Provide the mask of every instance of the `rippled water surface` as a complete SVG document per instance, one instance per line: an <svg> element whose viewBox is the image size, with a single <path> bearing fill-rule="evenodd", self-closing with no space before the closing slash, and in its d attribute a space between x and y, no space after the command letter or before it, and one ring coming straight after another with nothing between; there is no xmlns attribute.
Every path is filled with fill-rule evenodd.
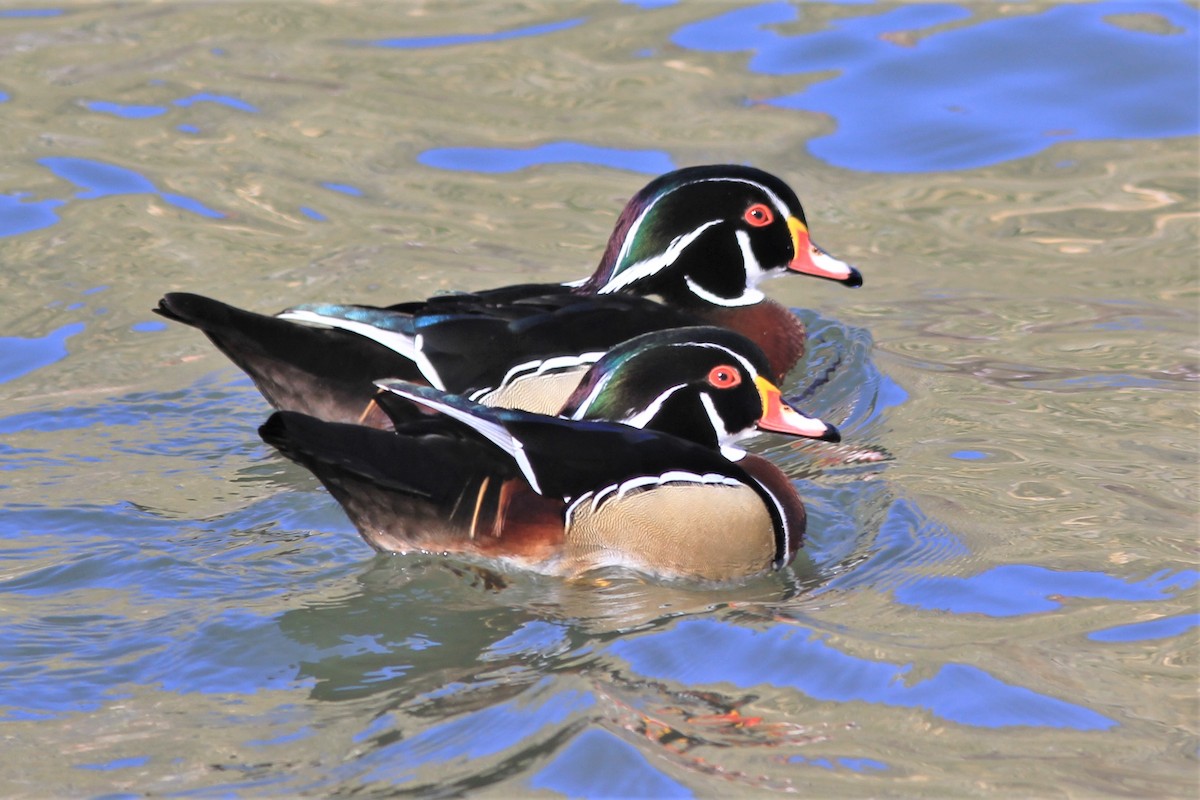
<svg viewBox="0 0 1200 800"><path fill-rule="evenodd" d="M1192 4L642 3L233 4L76 4L0 9L0 113L6 146L0 157L0 695L0 793L6 797L379 795L720 796L797 792L810 796L1195 796L1197 785L1197 74L1200 22ZM269 410L251 384L197 333L149 313L164 291L192 290L264 312L315 300L398 301L447 289L583 277L594 266L622 203L654 174L688 163L748 162L779 174L800 190L816 240L864 270L863 289L785 278L765 287L808 322L814 346L788 389L843 430L845 445L756 443L792 474L810 509L810 540L793 569L722 589L658 583L619 573L573 582L430 557L376 557L313 478L260 443L254 431ZM887 454L875 465L847 458L857 448Z"/></svg>

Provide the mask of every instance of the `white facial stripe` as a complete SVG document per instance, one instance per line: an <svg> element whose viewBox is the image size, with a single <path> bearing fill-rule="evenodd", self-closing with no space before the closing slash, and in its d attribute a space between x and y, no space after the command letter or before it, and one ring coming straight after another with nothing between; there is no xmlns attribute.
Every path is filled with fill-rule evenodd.
<svg viewBox="0 0 1200 800"><path fill-rule="evenodd" d="M468 411L440 401L409 391L402 382L390 380L380 380L375 382L376 386L444 414L466 425L479 433L506 453L516 461L522 473L536 493L541 494L541 489L524 449L523 444L498 422L472 414Z"/></svg>
<svg viewBox="0 0 1200 800"><path fill-rule="evenodd" d="M701 179L693 182L722 182L720 181L742 183L756 187L766 194L775 206L777 210L781 212L785 218L794 215L792 211L782 200L779 196L763 184L749 179L725 177Z"/></svg>
<svg viewBox="0 0 1200 800"><path fill-rule="evenodd" d="M641 429L645 427L661 410L662 406L673 394L681 389L685 388L686 384L679 384L669 388L662 392L647 406L637 413L620 421L622 424Z"/></svg>
<svg viewBox="0 0 1200 800"><path fill-rule="evenodd" d="M794 215L791 209L784 203L780 197L763 184L749 179L728 177L711 177L692 180L677 187L671 191L677 191L681 188L699 183L712 182L727 182L740 183L756 187L768 197L785 218ZM648 205L630 227L618 259L618 264L628 254L627 249L635 238L636 232L643 221L658 202L667 195L659 195L650 205Z"/></svg>
<svg viewBox="0 0 1200 800"><path fill-rule="evenodd" d="M708 392L700 392L700 401L709 419L717 438L718 444L724 444L731 440L730 434L716 409L715 404L711 396Z"/></svg>
<svg viewBox="0 0 1200 800"><path fill-rule="evenodd" d="M796 215L779 196L764 184L750 179L730 177L711 177L692 180L675 187L672 192L693 184L709 182L726 182L746 184L757 188L767 196L780 214L785 218ZM658 197L644 209L629 228L616 261L617 265L623 263L628 257L630 249L643 222L658 203L671 191ZM620 285L623 286L635 279L645 277L673 262L674 258L661 264L655 264L651 270L649 264L657 259L648 259L635 265L629 269L646 269L644 274L624 280L619 276ZM611 283L600 289L601 294L613 291ZM720 221L709 222L706 227ZM622 277L628 272L624 270Z"/></svg>
<svg viewBox="0 0 1200 800"><path fill-rule="evenodd" d="M769 272L762 267L753 251L749 233L743 230L739 230L735 233L741 251L743 255L743 260L746 270L746 281L748 286L755 287L769 276ZM775 267L771 267L770 271L787 270L787 263Z"/></svg>
<svg viewBox="0 0 1200 800"><path fill-rule="evenodd" d="M714 342L679 342L669 345L673 347L702 347L720 350L724 352L739 363L752 377L757 377L758 373L749 360L740 354L725 346Z"/></svg>
<svg viewBox="0 0 1200 800"><path fill-rule="evenodd" d="M641 428L659 411L670 395L685 386L681 384L665 389L646 409L620 422L636 427ZM711 342L678 342L668 345L672 347L705 347L722 351L739 364L753 378L758 376L758 372L748 359L726 346ZM605 388L612 375L605 375L591 391L570 419L580 420Z"/></svg>
<svg viewBox="0 0 1200 800"><path fill-rule="evenodd" d="M653 275L675 262L683 251L707 228L719 224L722 220L712 220L683 235L677 236L663 252L639 262L623 270L611 281L600 288L599 293L612 293L630 284ZM627 251L632 241L635 228L631 228L630 232L622 246L622 250L617 263L622 263L627 256Z"/></svg>
<svg viewBox="0 0 1200 800"><path fill-rule="evenodd" d="M322 315L312 311L301 309L296 309L277 314L277 318L314 326L344 330L374 341L412 361L430 384L436 388L444 390L445 386L433 365L422 351L422 336L411 338L403 334L379 328L366 323Z"/></svg>

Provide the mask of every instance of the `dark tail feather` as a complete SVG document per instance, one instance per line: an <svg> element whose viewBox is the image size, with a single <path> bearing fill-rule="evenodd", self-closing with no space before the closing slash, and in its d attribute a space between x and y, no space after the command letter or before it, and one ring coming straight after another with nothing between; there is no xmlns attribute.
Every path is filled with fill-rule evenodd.
<svg viewBox="0 0 1200 800"><path fill-rule="evenodd" d="M437 485L424 483L422 471L412 469L412 453L406 452L406 446L414 443L400 438L393 433L351 424L327 422L301 413L283 411L273 413L259 429L260 437L290 459L312 471L322 481L334 474L352 475L381 489L431 499Z"/></svg>
<svg viewBox="0 0 1200 800"><path fill-rule="evenodd" d="M155 312L169 319L195 327L204 332L219 349L251 377L266 399L276 408L306 413L328 421L357 422L375 393L374 380L391 377L424 382L414 364L403 356L369 339L345 331L313 327L244 310L198 295L174 292L162 298Z"/></svg>
<svg viewBox="0 0 1200 800"><path fill-rule="evenodd" d="M413 437L351 424L325 422L306 415L286 411L274 413L259 429L260 436L284 455L313 472L345 510L366 541L378 549L397 552L471 549L470 536L477 497L487 475L501 480L518 472L485 444L439 436Z"/></svg>

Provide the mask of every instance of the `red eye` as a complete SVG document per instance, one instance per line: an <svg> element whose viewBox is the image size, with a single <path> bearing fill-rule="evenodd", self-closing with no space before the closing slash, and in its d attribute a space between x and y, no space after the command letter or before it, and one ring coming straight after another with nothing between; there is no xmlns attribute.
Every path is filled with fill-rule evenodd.
<svg viewBox="0 0 1200 800"><path fill-rule="evenodd" d="M748 208L744 214L744 220L749 224L756 227L762 227L771 224L774 220L774 212L766 205L761 203L757 203Z"/></svg>
<svg viewBox="0 0 1200 800"><path fill-rule="evenodd" d="M741 375L735 367L726 365L721 365L711 369L707 377L707 382L715 388L726 389L734 387L741 383Z"/></svg>

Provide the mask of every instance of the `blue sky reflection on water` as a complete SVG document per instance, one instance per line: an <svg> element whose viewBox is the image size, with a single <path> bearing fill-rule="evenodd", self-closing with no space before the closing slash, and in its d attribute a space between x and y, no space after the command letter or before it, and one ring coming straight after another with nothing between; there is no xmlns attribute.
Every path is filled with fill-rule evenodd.
<svg viewBox="0 0 1200 800"><path fill-rule="evenodd" d="M882 173L958 169L1021 158L1071 139L1162 137L1196 132L1196 10L1182 4L1116 3L1015 11L1010 18L976 21L987 13L970 3L848 8L824 29L805 35L788 34L788 24L810 12L806 4L766 3L679 28L674 44L700 51L747 52L752 73L801 77L761 103L830 116L832 132L809 143L814 155L834 165ZM94 590L118 595L138 610L173 607L172 614L129 616L92 610L0 625L11 656L0 660L0 699L10 719L37 719L99 709L140 685L178 694L223 696L289 690L301 696L324 680L328 695L399 684L407 654L426 642L330 626L330 642L297 634L268 613L219 605L328 580L269 562L271 542L321 531L310 552L354 566L371 558L327 495L294 490L218 519L163 516L126 504L9 510L11 548L59 549L74 559L5 580L4 589L21 601L52 595L78 599L81 610ZM1126 603L1130 613L1101 622L1139 621L1079 634L1095 651L1194 634L1200 618L1192 613L1143 619L1197 584L1197 572L1124 575L1010 564L967 576L914 574L933 562L943 574L976 570L968 543L885 480L826 482L801 483L816 524L808 553L820 571L835 564L815 594L872 587L911 609L972 615L969 625L987 626L990 618L1066 612L1089 601ZM903 657L856 658L814 629L779 621L764 629L711 618L674 621L657 630L597 641L596 651L623 659L639 688L658 682L713 688L770 686L823 703L871 703L969 726L968 735L1017 726L1093 731L1116 725L1075 693L992 673L991 664L936 663L917 678ZM365 756L331 770L336 776L393 782L402 791L417 770L536 751L544 754L527 763L530 787L575 796L689 796L693 793L632 739L595 721L609 711L599 695L560 689L550 677L517 698L483 710L462 710L416 729L402 711L384 710L361 733ZM114 454L171 456L183 472L248 447L262 407L243 377L233 390L211 397L208 384L182 388L177 397L138 392L84 405L40 409L0 417L0 435L102 430ZM197 229L225 215L200 200L163 192L172 168L122 166L76 156L36 162L75 187L57 188L60 199L37 199L17 186L0 196L0 238L57 225L63 205L116 195L149 195L189 212ZM467 131L416 158L425 167L483 173L513 172L540 165L587 164L651 175L673 169L680 152L602 146L552 129L530 131L517 147L487 147L486 132ZM188 108L208 103L207 113L260 111L235 96L206 92L165 94L67 102L63 107L109 129L201 133ZM90 324L66 317L0 340L0 385L59 362ZM908 400L907 390L875 369L865 340L861 365L847 372L872 390L859 395L826 386L859 433ZM534 619L480 651L478 662L525 663L574 647L570 625ZM476 19L443 36L385 39L364 44L403 49L476 46L535 36L539 42L586 22L576 19L482 34ZM0 444L7 469L87 464L89 459L47 435L45 451ZM820 771L885 772L906 768L863 757L789 755L786 761ZM1027 384L1048 391L1159 387L1135 374ZM336 164L305 177L330 194L365 198L358 173L338 177ZM121 431L164 420L187 419L187 437L162 436L148 443ZM1168 21L1177 32L1138 32L1113 21L1121 13L1145 13ZM101 758L71 765L87 773L141 768L148 757ZM246 745L265 746L325 733L304 725ZM391 657L377 669L358 668L354 659L363 651ZM422 696L466 696L471 685L451 682ZM223 415L240 397L255 409L231 425ZM987 449L959 449L948 456L964 462L992 458ZM163 331L166 324L155 319L127 326L138 334ZM329 219L316 203L298 209L310 221ZM1096 327L1144 329L1139 318ZM461 630L434 622L429 637ZM872 520L869 541L857 539L864 519ZM718 650L722 658L694 659L697 650ZM1111 92L1079 92L1102 81ZM213 552L213 541L231 543L228 552ZM737 69L747 87L760 79ZM641 0L645 10L673 3ZM367 594L392 592L368 583Z"/></svg>
<svg viewBox="0 0 1200 800"><path fill-rule="evenodd" d="M1123 579L1098 572L1077 572L1053 570L1034 565L1011 564L998 566L976 575L923 577L896 589L895 600L924 609L936 609L959 613L975 613L995 617L1006 617L1054 611L1062 607L1061 598L1069 597L1129 601L1153 601L1169 599L1177 592L1193 588L1200 579L1200 573L1188 569L1175 573L1158 573L1142 580Z"/></svg>
<svg viewBox="0 0 1200 800"><path fill-rule="evenodd" d="M0 337L0 385L66 358L68 354L66 343L67 339L80 333L86 328L85 322L74 322L62 326L41 337Z"/></svg>
<svg viewBox="0 0 1200 800"><path fill-rule="evenodd" d="M56 175L84 189L75 196L79 199L95 199L109 196L147 194L156 195L165 202L193 213L212 218L223 218L225 214L209 208L197 200L182 195L164 192L156 187L149 179L130 169L89 159L65 157L47 157L39 159L38 163L49 169Z"/></svg>
<svg viewBox="0 0 1200 800"><path fill-rule="evenodd" d="M738 10L682 27L671 39L678 46L700 51L751 51L749 70L772 75L836 72L805 89L766 100L771 105L829 115L836 130L807 143L811 154L835 166L873 172L917 172L974 168L1032 155L1059 141L1116 138L1162 138L1200 133L1200 76L1196 71L1198 11L1181 3L1112 3L1063 5L1043 11L973 22L978 7L943 4L913 5L836 20L817 33L787 35L771 27L795 21L805 9L786 3L768 3ZM1150 15L1171 29L1161 34L1122 27L1118 15Z"/></svg>
<svg viewBox="0 0 1200 800"><path fill-rule="evenodd" d="M593 164L652 175L668 172L676 168L671 156L666 152L654 150L634 150L590 145L576 142L553 142L530 148L467 147L438 148L425 151L418 156L418 162L424 165L443 169L493 173L511 172L542 164L576 163Z"/></svg>
<svg viewBox="0 0 1200 800"><path fill-rule="evenodd" d="M66 202L57 199L27 200L28 192L18 192L10 195L0 194L0 237L13 236L37 230L54 225L60 220L56 210Z"/></svg>
<svg viewBox="0 0 1200 800"><path fill-rule="evenodd" d="M551 790L571 797L692 797L694 793L651 765L640 751L605 731L591 728L576 737L555 756L553 760L534 775L530 782L531 788Z"/></svg>
<svg viewBox="0 0 1200 800"><path fill-rule="evenodd" d="M433 726L420 733L374 750L363 762L369 766L367 780L385 780L395 783L404 781L404 774L428 764L447 763L456 760L486 758L535 740L547 730L553 730L573 715L589 710L596 702L591 693L568 690L549 695L543 702L507 702L474 711ZM362 765L354 764L356 771Z"/></svg>
<svg viewBox="0 0 1200 800"><path fill-rule="evenodd" d="M53 8L29 8L27 9L6 9L0 10L0 18L42 18L59 16L64 13L63 9Z"/></svg>
<svg viewBox="0 0 1200 800"><path fill-rule="evenodd" d="M84 102L84 106L90 111L109 114L126 119L145 119L160 116L167 113L169 109L167 105L151 105L125 104L108 101L93 100ZM227 95L203 92L173 100L170 104L177 107L188 108L199 103L212 103L248 113L258 113L257 107L238 98Z"/></svg>
<svg viewBox="0 0 1200 800"><path fill-rule="evenodd" d="M1169 638L1185 634L1200 625L1200 614L1183 614L1112 627L1088 634L1088 638L1094 641L1109 642L1134 642Z"/></svg>
<svg viewBox="0 0 1200 800"><path fill-rule="evenodd" d="M649 679L676 681L685 684L731 684L744 688L762 684L793 688L818 701L876 703L889 706L922 708L945 720L980 727L1033 726L1099 731L1114 726L1116 722L1090 709L1007 683L972 665L944 663L932 677L914 681L904 679L911 666L863 659L839 651L814 632L803 627L778 625L759 632L716 620L686 620L654 636L617 640L610 645L610 651L628 662L633 670ZM695 659L696 652L721 652L721 659Z"/></svg>
<svg viewBox="0 0 1200 800"><path fill-rule="evenodd" d="M371 46L398 49L418 49L488 43L545 35L572 28L585 22L587 18L575 18L554 22L496 32L410 37L399 37L378 39L364 42Z"/></svg>

